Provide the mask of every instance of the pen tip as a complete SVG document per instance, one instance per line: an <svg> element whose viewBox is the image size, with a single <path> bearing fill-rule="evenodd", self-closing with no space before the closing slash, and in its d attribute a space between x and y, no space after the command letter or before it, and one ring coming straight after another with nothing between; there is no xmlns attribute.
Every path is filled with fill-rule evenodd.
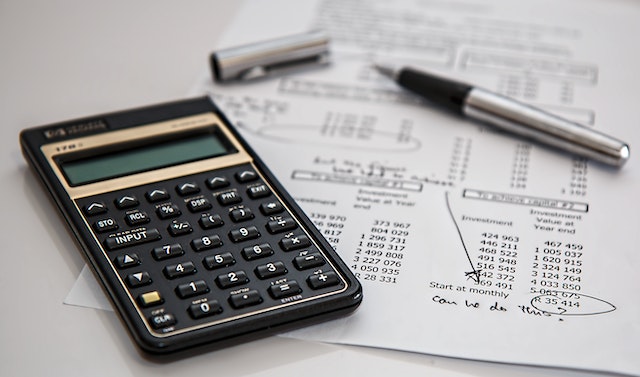
<svg viewBox="0 0 640 377"><path fill-rule="evenodd" d="M386 65L378 63L373 63L371 66L381 74L390 78L395 79L396 77L397 70L393 67Z"/></svg>

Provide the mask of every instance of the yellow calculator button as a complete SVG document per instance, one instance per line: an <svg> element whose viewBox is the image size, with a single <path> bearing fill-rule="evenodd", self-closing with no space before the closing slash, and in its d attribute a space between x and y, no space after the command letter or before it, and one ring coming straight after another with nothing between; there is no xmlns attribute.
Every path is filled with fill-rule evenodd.
<svg viewBox="0 0 640 377"><path fill-rule="evenodd" d="M139 298L139 302L140 302L142 306L146 307L162 303L163 302L163 298L162 297L158 291L152 291L140 295Z"/></svg>

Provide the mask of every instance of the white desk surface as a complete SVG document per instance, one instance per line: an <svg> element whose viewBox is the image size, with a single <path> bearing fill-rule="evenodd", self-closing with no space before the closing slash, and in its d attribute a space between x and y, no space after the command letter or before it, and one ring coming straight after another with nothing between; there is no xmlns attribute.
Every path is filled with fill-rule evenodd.
<svg viewBox="0 0 640 377"><path fill-rule="evenodd" d="M386 376L400 371L406 375L443 375L454 372L476 376L581 376L588 373L571 371L496 364L385 350L314 343L277 337L271 337L225 349L165 362L151 360L136 349L116 315L112 312L63 305L63 301L84 265L84 261L51 202L21 156L17 135L21 129L109 111L183 98L198 75L207 67L209 54L241 2L193 0L186 2L149 0L131 1L89 1L1 0L0 5L0 130L3 155L1 186L3 195L1 224L3 249L0 277L0 297L3 303L0 325L0 376L79 375L139 376L166 375L197 376L203 375L240 376L256 373L263 375L302 375L300 365L309 367L311 376L364 374ZM327 359L326 365L317 362Z"/></svg>

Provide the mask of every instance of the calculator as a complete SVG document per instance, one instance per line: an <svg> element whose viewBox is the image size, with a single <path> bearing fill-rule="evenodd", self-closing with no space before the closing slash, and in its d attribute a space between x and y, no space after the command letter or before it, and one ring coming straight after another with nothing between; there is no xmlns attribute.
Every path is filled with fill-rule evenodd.
<svg viewBox="0 0 640 377"><path fill-rule="evenodd" d="M19 137L25 157L46 187L75 237L86 258L133 338L142 350L152 353L168 353L205 344L222 346L332 318L355 311L362 299L361 286L352 273L249 145L207 96L123 111L23 130Z"/></svg>

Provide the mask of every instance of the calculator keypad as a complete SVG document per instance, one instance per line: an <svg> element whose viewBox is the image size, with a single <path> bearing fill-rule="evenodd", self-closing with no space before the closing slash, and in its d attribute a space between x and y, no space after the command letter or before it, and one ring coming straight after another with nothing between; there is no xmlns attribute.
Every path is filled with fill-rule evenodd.
<svg viewBox="0 0 640 377"><path fill-rule="evenodd" d="M77 204L103 246L106 254L149 327L160 335L186 331L193 327L221 322L334 293L338 293L345 289L345 282L299 223L250 164L246 164L79 199Z"/></svg>

